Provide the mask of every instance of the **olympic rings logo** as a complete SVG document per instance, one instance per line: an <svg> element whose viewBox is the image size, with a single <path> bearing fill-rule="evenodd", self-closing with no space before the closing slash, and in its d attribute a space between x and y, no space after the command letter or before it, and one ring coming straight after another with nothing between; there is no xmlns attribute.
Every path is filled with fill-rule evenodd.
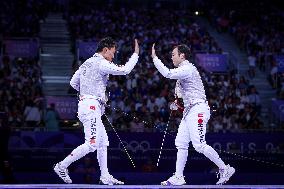
<svg viewBox="0 0 284 189"><path fill-rule="evenodd" d="M129 142L125 141L122 141L122 143L119 143L118 148L123 151L124 151L124 147L123 146L124 145L126 149L133 152L137 152L137 151L141 150L143 153L148 151L150 148L150 143L147 141L143 141L139 142L135 140L133 140ZM122 144L123 142L123 145Z"/></svg>

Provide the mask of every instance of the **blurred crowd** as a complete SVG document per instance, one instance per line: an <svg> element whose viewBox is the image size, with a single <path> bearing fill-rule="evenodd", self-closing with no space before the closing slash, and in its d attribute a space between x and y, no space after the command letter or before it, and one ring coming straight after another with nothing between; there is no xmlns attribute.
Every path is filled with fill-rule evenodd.
<svg viewBox="0 0 284 189"><path fill-rule="evenodd" d="M33 125L31 126L39 125L42 115L43 105L40 103L43 98L42 89L41 68L37 59L31 58L11 57L7 55L2 55L0 62L0 112L8 112L8 121L10 126L15 127L22 127L26 124ZM38 36L40 28L40 21L47 15L47 9L44 9L44 5L42 1L24 0L25 1L5 0L0 2L1 9L0 16L0 48L2 53L4 51L3 42L2 42L5 38L26 37L33 37Z"/></svg>
<svg viewBox="0 0 284 189"><path fill-rule="evenodd" d="M15 0L4 0L0 2L1 11L0 14L0 39L1 35L5 37L27 37L38 36L40 29L40 22L42 22L46 16L48 12L48 3L43 1L31 0L23 0L19 1Z"/></svg>
<svg viewBox="0 0 284 189"><path fill-rule="evenodd" d="M284 21L283 11L277 6L277 2L265 1L247 1L240 3L236 0L228 2L220 1L208 2L207 7L211 7L208 17L221 33L227 31L233 34L240 47L247 53L249 66L250 68L248 74L252 79L255 75L255 70L259 69L262 73L267 75L267 79L273 89L278 89L276 90L278 97L284 99L284 80L283 69L279 70L277 59L277 55L283 55L284 51L284 35L283 31L284 25L283 19ZM228 6L230 8L226 10L223 8Z"/></svg>
<svg viewBox="0 0 284 189"><path fill-rule="evenodd" d="M142 6L141 8L123 7L112 4L107 5L98 3L96 7L90 5L91 1L84 4L77 1L70 1L69 6L62 10L64 17L67 21L74 44L77 39L97 41L106 36L110 36L118 41L118 50L115 60L116 64L124 64L133 52L133 39L138 38L141 48L139 62L129 76L111 76L108 87L109 95L109 104L112 108L107 111L115 125L121 129L136 132L151 131L155 130L159 131L164 129L169 118L169 102L174 101L174 93L175 81L164 79L154 67L150 55L151 44L156 43L157 53L161 59L169 68L173 68L170 57L173 46L179 43L184 43L190 46L192 53L191 61L195 63L194 53L223 53L223 50L209 33L196 22L191 11L172 8L171 11L157 3L151 9ZM250 78L255 77L255 66L268 74L268 80L274 88L278 89L278 95L283 97L282 76L279 72L274 56L283 52L283 45L282 18L277 11L270 12L260 8L261 16L248 18L247 14L254 13L238 10L246 10L243 5L234 4L229 10L222 10L218 3L210 9L209 15L214 26L221 32L229 31L235 36L238 43L247 53L250 69L247 75L238 77L235 69L230 69L225 73L209 73L198 67L205 82L205 86L212 112L212 116L208 127L210 131L219 132L238 132L244 129L259 129L264 125L260 119L261 103L257 89L250 82ZM19 127L24 124L34 127L46 124L52 125L53 121L46 123L44 97L42 90L41 68L38 60L30 59L14 58L2 55L0 65L0 86L1 110L9 112L9 122L12 126ZM28 0L23 2L15 1L4 1L0 4L7 9L0 13L1 17L0 28L1 33L0 43L4 37L17 37L22 36L29 37L38 36L40 22L45 20L48 10L57 9L49 5L43 11L44 1L36 1ZM170 120L170 129L176 130L182 114L177 112ZM48 109L52 120L59 120L55 105L51 105ZM73 63L74 72L83 61L82 59ZM8 14L13 11L18 13L10 18ZM31 25L26 25L27 20L30 20ZM260 7L265 5L255 3ZM211 6L210 1L206 6Z"/></svg>
<svg viewBox="0 0 284 189"><path fill-rule="evenodd" d="M53 121L49 112L54 112L54 105L51 105L47 110L46 108L43 91L42 71L38 56L27 58L10 56L9 54L4 54L5 48L2 40L9 39L24 39L39 37L40 25L44 21L49 11L57 10L57 6L50 1L26 0L21 1L13 0L5 0L0 2L1 11L0 14L0 112L6 112L8 125L13 128L18 129L31 128L37 130L45 125L49 125L50 120Z"/></svg>
<svg viewBox="0 0 284 189"><path fill-rule="evenodd" d="M175 81L168 80L162 77L154 67L150 55L151 44L156 43L158 55L167 66L172 68L170 56L171 51L174 45L180 43L184 43L190 45L193 54L191 61L195 62L194 58L194 54L198 52L211 53L222 53L222 49L218 45L205 29L200 27L193 17L191 12L172 9L171 11L165 10L158 11L141 8L140 9L122 8L109 5L106 9L96 9L74 3L74 6L70 6L70 10L66 17L69 22L70 31L74 39L92 40L97 41L106 36L106 33L118 40L118 52L115 63L124 64L133 51L133 39L138 37L141 47L139 62L129 76L118 76L110 77L110 81L108 86L110 105L112 108L109 113L115 125L124 130L140 132L158 130L163 130L169 118L170 111L168 107L168 103L174 100L174 93ZM207 73L201 68L199 68L203 77L206 80L205 87L208 92L208 99L213 111L213 115L209 123L209 130L217 132L222 131L237 132L243 129L257 129L262 127L262 123L259 118L260 108L260 101L258 93L255 87L250 85L248 80L244 77L238 79L234 70L228 70L228 73ZM175 113L170 123L171 130L176 130L181 117L181 113ZM79 67L76 64L74 71ZM122 110L115 110L114 108Z"/></svg>
<svg viewBox="0 0 284 189"><path fill-rule="evenodd" d="M0 111L8 112L8 121L10 126L15 127L23 127L25 124L29 126L35 127L40 125L42 118L44 106L43 100L44 98L42 90L41 68L37 60L31 59L26 59L18 58L11 60L8 56L4 56L2 63L0 66Z"/></svg>

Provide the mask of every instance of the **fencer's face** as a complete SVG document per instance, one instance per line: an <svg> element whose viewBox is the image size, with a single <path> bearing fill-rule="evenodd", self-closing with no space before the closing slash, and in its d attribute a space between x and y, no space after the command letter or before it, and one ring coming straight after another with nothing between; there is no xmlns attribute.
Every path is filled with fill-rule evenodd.
<svg viewBox="0 0 284 189"><path fill-rule="evenodd" d="M177 66L184 60L184 54L180 54L179 55L178 50L179 49L175 48L174 49L172 52L172 58L171 58L173 62L174 66L178 67Z"/></svg>
<svg viewBox="0 0 284 189"><path fill-rule="evenodd" d="M115 47L107 48L105 47L103 50L103 54L104 58L108 60L108 61L112 61L114 57L115 51L116 53L116 48Z"/></svg>

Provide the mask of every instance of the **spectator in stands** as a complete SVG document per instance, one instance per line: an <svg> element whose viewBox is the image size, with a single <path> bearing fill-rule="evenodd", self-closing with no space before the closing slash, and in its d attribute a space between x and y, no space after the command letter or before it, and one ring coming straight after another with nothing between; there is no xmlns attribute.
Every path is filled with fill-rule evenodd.
<svg viewBox="0 0 284 189"><path fill-rule="evenodd" d="M249 100L249 103L253 106L251 107L259 113L260 113L261 109L261 103L259 95L255 87L253 85L250 89L250 92L248 96Z"/></svg>
<svg viewBox="0 0 284 189"><path fill-rule="evenodd" d="M274 90L277 86L278 72L278 67L275 61L272 62L272 67L268 76L268 81Z"/></svg>
<svg viewBox="0 0 284 189"><path fill-rule="evenodd" d="M60 119L59 114L56 109L54 103L51 103L49 108L47 110L45 117L45 127L47 131L59 131L59 121Z"/></svg>
<svg viewBox="0 0 284 189"><path fill-rule="evenodd" d="M219 114L218 116L214 116L216 117L212 120L211 119L212 128L214 132L218 132L223 131L223 132L226 130L223 130L222 119L222 118Z"/></svg>
<svg viewBox="0 0 284 189"><path fill-rule="evenodd" d="M250 54L248 58L248 60L249 68L248 73L251 78L254 78L255 76L256 61L256 56L255 58L254 54Z"/></svg>
<svg viewBox="0 0 284 189"><path fill-rule="evenodd" d="M26 106L24 112L24 118L27 126L30 127L35 128L33 129L38 129L37 127L39 126L41 119L41 115L39 109L35 104L33 101L29 101Z"/></svg>
<svg viewBox="0 0 284 189"><path fill-rule="evenodd" d="M154 106L156 105L155 100L155 96L152 95L147 101L147 107L152 114L154 111Z"/></svg>
<svg viewBox="0 0 284 189"><path fill-rule="evenodd" d="M155 103L160 109L161 109L161 108L166 106L167 102L165 98L162 93L161 93L159 97L156 98Z"/></svg>
<svg viewBox="0 0 284 189"><path fill-rule="evenodd" d="M144 132L144 123L140 122L138 118L134 118L130 123L130 131L133 132Z"/></svg>
<svg viewBox="0 0 284 189"><path fill-rule="evenodd" d="M244 90L242 89L246 90L248 87L248 82L245 78L244 76L241 76L238 84L238 88L241 90Z"/></svg>

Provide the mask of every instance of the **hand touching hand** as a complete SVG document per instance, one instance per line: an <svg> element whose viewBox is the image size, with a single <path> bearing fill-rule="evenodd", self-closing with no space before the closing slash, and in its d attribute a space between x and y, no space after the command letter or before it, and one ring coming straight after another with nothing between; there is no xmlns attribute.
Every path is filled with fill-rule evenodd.
<svg viewBox="0 0 284 189"><path fill-rule="evenodd" d="M134 53L137 53L139 56L139 46L138 41L139 40L135 39L135 48Z"/></svg>
<svg viewBox="0 0 284 189"><path fill-rule="evenodd" d="M154 58L156 57L155 46L155 42L152 47L152 52L151 57Z"/></svg>

